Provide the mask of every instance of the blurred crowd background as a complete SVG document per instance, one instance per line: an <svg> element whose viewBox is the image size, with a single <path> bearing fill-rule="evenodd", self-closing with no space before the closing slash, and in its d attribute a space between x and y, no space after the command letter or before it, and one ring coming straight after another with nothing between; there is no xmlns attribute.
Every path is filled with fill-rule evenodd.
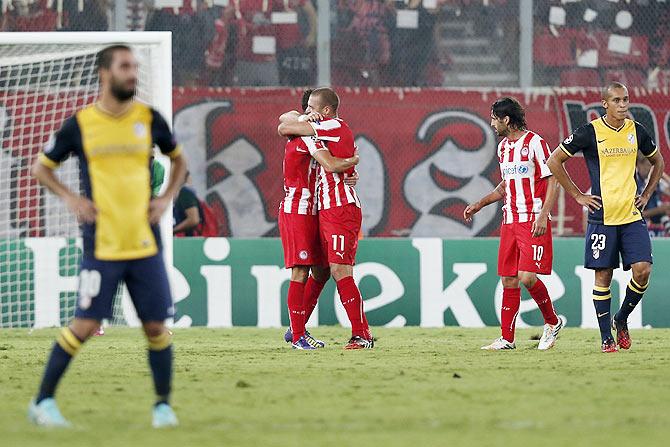
<svg viewBox="0 0 670 447"><path fill-rule="evenodd" d="M326 3L313 0L130 0L119 2L101 0L3 0L0 22L2 31L87 31L122 30L173 31L174 85L187 86L301 86L314 84L317 79L317 51L320 5L329 5L327 18L331 84L351 86L499 86L599 86L602 82L615 79L648 88L667 88L670 84L670 7L666 0L332 0ZM525 54L520 30L524 25L532 28L532 67L524 66L519 56ZM523 71L532 70L531 85L522 85ZM120 4L124 11L114 11Z"/></svg>

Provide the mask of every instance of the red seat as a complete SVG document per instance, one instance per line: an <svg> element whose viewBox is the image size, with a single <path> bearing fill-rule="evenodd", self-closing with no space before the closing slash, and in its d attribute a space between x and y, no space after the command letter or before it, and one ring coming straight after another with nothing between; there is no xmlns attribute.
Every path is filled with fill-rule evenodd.
<svg viewBox="0 0 670 447"><path fill-rule="evenodd" d="M535 35L533 45L534 60L539 63L549 67L574 66L574 57L571 40L564 37L556 37L548 33Z"/></svg>
<svg viewBox="0 0 670 447"><path fill-rule="evenodd" d="M580 68L575 69L570 69L562 71L560 75L560 86L565 87L600 87L602 83L598 71L594 69Z"/></svg>
<svg viewBox="0 0 670 447"><path fill-rule="evenodd" d="M625 84L630 87L647 87L647 77L645 73L640 70L633 69L629 70L607 70L605 74L605 83L616 82L620 82Z"/></svg>

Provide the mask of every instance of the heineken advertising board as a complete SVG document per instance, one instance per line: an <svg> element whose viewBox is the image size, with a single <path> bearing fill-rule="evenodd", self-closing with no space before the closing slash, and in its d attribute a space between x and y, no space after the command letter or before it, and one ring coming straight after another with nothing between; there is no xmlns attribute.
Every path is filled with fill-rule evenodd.
<svg viewBox="0 0 670 447"><path fill-rule="evenodd" d="M365 309L371 325L395 327L410 326L437 327L448 325L478 327L499 325L502 289L497 273L498 239L479 238L458 240L429 238L387 239L370 238L360 242L354 275L365 300ZM279 327L288 325L286 301L290 272L283 268L282 243L277 239L176 238L174 242L174 266L171 277L175 311L174 325L179 327L200 326L219 327L242 326ZM44 327L64 325L74 312L78 283L76 263L80 253L77 241L60 238L29 238L0 243L0 327ZM554 243L554 266L552 274L543 277L558 313L567 316L569 326L593 328L597 325L591 297L593 272L583 268L583 239L555 238ZM630 317L629 327L670 327L670 240L656 239L653 244L655 264L650 287L641 304ZM309 325L349 324L332 281L328 281ZM542 325L543 319L535 303L524 289L517 327ZM139 324L128 299L121 290L113 323L133 325ZM616 269L612 286L613 303L617 306L625 291L631 273Z"/></svg>

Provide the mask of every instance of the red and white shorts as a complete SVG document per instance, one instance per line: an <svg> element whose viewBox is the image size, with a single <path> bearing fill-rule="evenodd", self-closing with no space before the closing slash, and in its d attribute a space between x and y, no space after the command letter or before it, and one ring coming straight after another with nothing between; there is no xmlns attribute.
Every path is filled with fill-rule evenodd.
<svg viewBox="0 0 670 447"><path fill-rule="evenodd" d="M552 243L551 222L548 221L545 234L538 237L532 237L531 229L533 222L503 224L501 228L499 252L498 257L498 276L516 277L520 271L534 272L538 274L550 274L552 270L553 252Z"/></svg>
<svg viewBox="0 0 670 447"><path fill-rule="evenodd" d="M286 213L280 211L278 217L280 235L284 252L285 267L290 268L297 266L326 265L322 252L319 236L319 219L317 215L303 215L292 213Z"/></svg>
<svg viewBox="0 0 670 447"><path fill-rule="evenodd" d="M329 264L335 264L354 265L362 219L361 209L354 204L349 204L319 211L319 221L322 249Z"/></svg>

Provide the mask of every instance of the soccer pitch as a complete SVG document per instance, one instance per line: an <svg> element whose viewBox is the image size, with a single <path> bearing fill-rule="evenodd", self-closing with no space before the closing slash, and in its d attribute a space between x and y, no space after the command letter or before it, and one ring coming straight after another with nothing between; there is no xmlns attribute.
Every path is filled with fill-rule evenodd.
<svg viewBox="0 0 670 447"><path fill-rule="evenodd" d="M4 446L283 446L291 445L340 446L556 445L587 446L608 442L614 445L665 445L670 434L670 389L667 385L670 357L667 347L670 330L631 330L634 343L629 353L601 354L597 330L564 329L555 348L543 353L535 349L540 328L517 330L517 351L485 352L478 348L498 336L498 328L470 329L373 328L378 341L374 350L342 351L349 331L338 327L319 327L312 332L329 344L317 352L292 351L282 340L283 330L247 328L223 329L179 329L175 331L176 362L173 404L181 423L179 428L159 431L150 428L150 411L153 395L144 342L139 329L109 328L106 336L94 338L84 348L67 373L57 395L62 412L75 426L69 430L46 430L31 426L26 419L26 406L36 390L48 351L58 330L0 330L0 444Z"/></svg>

